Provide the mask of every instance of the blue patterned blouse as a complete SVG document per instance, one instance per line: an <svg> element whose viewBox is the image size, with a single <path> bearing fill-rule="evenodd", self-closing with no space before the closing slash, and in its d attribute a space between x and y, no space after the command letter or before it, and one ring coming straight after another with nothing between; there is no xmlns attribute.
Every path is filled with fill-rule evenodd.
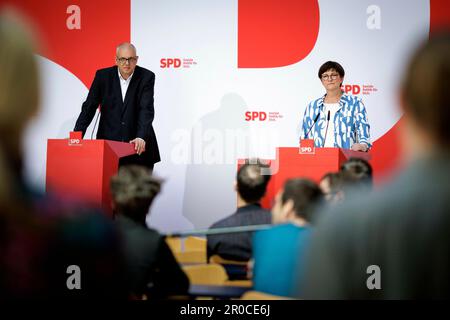
<svg viewBox="0 0 450 320"><path fill-rule="evenodd" d="M334 121L335 133L334 131L335 142L334 146L339 148L350 149L353 144L358 143L365 143L370 150L372 145L370 141L370 128L365 107L361 99L355 96L343 94L340 99L340 107L331 121ZM305 111L303 119L301 139L306 138L314 139L316 148L324 146L324 138L327 120L327 116L324 110L324 96L309 103ZM319 118L310 132L307 137L305 135L313 124L316 117L320 113Z"/></svg>

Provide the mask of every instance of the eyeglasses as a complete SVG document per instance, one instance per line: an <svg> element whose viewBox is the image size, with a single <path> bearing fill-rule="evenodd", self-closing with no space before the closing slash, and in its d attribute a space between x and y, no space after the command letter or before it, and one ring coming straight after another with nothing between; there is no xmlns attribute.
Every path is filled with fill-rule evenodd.
<svg viewBox="0 0 450 320"><path fill-rule="evenodd" d="M340 75L336 73L334 74L323 74L321 77L321 79L325 81L330 80L334 80L338 78L339 76Z"/></svg>
<svg viewBox="0 0 450 320"><path fill-rule="evenodd" d="M126 58L122 57L120 58L116 58L118 62L122 65L125 65L127 61L129 64L136 63L137 59L137 57L132 57Z"/></svg>

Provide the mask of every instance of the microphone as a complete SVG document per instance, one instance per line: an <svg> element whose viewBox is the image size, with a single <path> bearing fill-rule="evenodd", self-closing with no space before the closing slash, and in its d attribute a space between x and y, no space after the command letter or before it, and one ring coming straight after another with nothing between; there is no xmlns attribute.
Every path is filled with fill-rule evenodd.
<svg viewBox="0 0 450 320"><path fill-rule="evenodd" d="M101 112L101 108L99 107L98 106L98 111L99 111L96 118L93 129L92 128L91 136L91 140L93 139L93 135L95 130L95 128L97 124L97 122Z"/></svg>
<svg viewBox="0 0 450 320"><path fill-rule="evenodd" d="M314 126L316 122L317 122L320 115L320 111L316 116L313 122L313 123L306 134L304 139L307 139L309 134Z"/></svg>
<svg viewBox="0 0 450 320"><path fill-rule="evenodd" d="M324 147L326 140L329 123L330 117L330 110L328 110L327 118L327 122L325 134L323 143L322 147Z"/></svg>

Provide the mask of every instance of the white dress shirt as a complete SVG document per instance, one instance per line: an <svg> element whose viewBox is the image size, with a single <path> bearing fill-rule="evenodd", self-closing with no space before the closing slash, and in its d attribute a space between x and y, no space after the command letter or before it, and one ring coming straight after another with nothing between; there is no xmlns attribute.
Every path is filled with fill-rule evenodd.
<svg viewBox="0 0 450 320"><path fill-rule="evenodd" d="M326 115L328 115L328 111L330 111L330 121L329 121L327 134L325 140L324 147L328 147L330 148L334 147L335 141L335 133L334 118L336 113L339 109L341 104L337 103L324 103L324 110ZM325 131L322 133L325 134ZM326 126L325 129L323 130L326 130Z"/></svg>
<svg viewBox="0 0 450 320"><path fill-rule="evenodd" d="M121 90L123 101L124 102L127 90L130 82L134 73L129 76L128 79L124 79L120 73L119 69L118 71L119 77L120 82Z"/></svg>
<svg viewBox="0 0 450 320"><path fill-rule="evenodd" d="M128 79L124 79L120 73L119 69L118 71L119 77L121 89L123 101L125 100L126 93L131 80L134 73L129 76ZM141 140L145 143L145 140L141 138L137 137L136 139L140 139Z"/></svg>

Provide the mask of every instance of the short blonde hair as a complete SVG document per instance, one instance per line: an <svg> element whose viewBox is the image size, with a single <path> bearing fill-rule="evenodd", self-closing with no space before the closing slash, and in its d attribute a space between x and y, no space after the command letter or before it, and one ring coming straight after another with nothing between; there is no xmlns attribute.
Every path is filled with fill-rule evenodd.
<svg viewBox="0 0 450 320"><path fill-rule="evenodd" d="M133 44L126 42L124 42L120 44L116 47L116 57L119 57L119 51L124 48L129 48L133 50L135 55L137 55L137 51L135 46Z"/></svg>
<svg viewBox="0 0 450 320"><path fill-rule="evenodd" d="M26 26L14 12L10 11L5 11L0 14L0 68L1 72L0 81L0 143L10 152L15 152L20 153L20 145L23 132L29 120L37 113L39 105L39 89L38 68L34 52L34 44L31 34Z"/></svg>
<svg viewBox="0 0 450 320"><path fill-rule="evenodd" d="M33 52L33 43L31 34L16 13L9 10L0 12L0 131L0 202L9 201L13 192L11 166L21 159L21 139L28 120L37 112L39 96L37 64Z"/></svg>

